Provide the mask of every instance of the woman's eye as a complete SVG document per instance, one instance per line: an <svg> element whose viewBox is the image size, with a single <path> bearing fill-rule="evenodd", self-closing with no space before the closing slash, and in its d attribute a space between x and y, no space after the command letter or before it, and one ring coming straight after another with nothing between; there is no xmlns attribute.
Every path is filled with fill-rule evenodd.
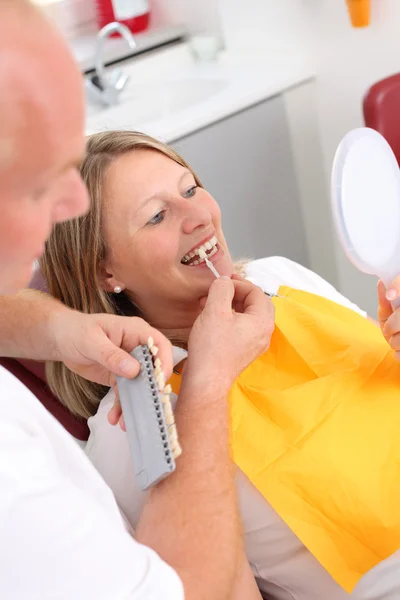
<svg viewBox="0 0 400 600"><path fill-rule="evenodd" d="M183 193L183 197L188 198L193 197L195 194L198 187L197 185L193 185L195 186L190 187L187 191Z"/></svg>
<svg viewBox="0 0 400 600"><path fill-rule="evenodd" d="M154 225L158 224L162 222L164 218L164 215L165 211L160 211L160 212L153 216L153 218L147 224Z"/></svg>

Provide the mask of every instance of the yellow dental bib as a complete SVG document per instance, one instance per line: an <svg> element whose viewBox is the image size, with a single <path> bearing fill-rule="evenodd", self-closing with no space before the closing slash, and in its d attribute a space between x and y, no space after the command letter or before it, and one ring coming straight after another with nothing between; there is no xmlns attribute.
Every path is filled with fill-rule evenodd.
<svg viewBox="0 0 400 600"><path fill-rule="evenodd" d="M275 298L275 329L269 350L250 365L236 381L230 392L231 440L233 459L285 522L339 584L350 593L361 576L400 547L400 367L379 328L351 310L324 298L288 288L279 288L280 297Z"/></svg>

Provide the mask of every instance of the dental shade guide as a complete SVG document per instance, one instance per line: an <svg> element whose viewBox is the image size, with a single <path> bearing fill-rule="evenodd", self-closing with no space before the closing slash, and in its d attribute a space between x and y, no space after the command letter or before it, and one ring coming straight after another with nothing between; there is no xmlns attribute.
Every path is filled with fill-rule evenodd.
<svg viewBox="0 0 400 600"><path fill-rule="evenodd" d="M199 257L204 260L208 268L209 268L216 278L220 278L220 276L218 272L215 268L213 264L207 259L207 255L205 251L202 249L200 249L198 255L199 253Z"/></svg>
<svg viewBox="0 0 400 600"><path fill-rule="evenodd" d="M130 353L139 363L141 368L137 377L133 379L117 377L118 390L120 399L134 468L135 477L141 489L145 490L162 480L175 470L175 459L181 454L170 400L171 386L166 386L159 359L155 359L155 363L153 367L153 358L157 353L157 348L150 337L147 345L138 346Z"/></svg>

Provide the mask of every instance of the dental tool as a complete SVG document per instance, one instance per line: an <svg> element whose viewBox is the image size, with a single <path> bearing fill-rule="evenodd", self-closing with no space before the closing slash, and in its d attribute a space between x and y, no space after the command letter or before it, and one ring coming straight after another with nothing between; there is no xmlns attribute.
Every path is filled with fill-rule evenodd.
<svg viewBox="0 0 400 600"><path fill-rule="evenodd" d="M213 264L207 259L207 255L205 251L202 249L200 249L198 253L200 258L204 260L208 268L209 268L216 278L220 278L220 276L218 272L215 268Z"/></svg>
<svg viewBox="0 0 400 600"><path fill-rule="evenodd" d="M181 453L170 399L171 385L165 385L165 380L161 368L161 361L156 357L158 350L151 337L147 345L138 346L130 353L140 363L140 371L136 379L128 379L121 377L117 377L117 383L136 480L142 491L150 488L173 472L176 466L175 460Z"/></svg>

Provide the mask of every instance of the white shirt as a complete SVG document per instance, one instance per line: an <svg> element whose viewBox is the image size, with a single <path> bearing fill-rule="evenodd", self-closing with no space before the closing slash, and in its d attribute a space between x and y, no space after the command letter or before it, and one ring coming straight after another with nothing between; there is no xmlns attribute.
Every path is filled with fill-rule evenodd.
<svg viewBox="0 0 400 600"><path fill-rule="evenodd" d="M305 267L286 258L280 257L269 257L250 262L246 267L246 278L262 288L266 292L272 294L278 294L280 286L286 286L321 296L353 310L365 317L367 313L361 309L338 291L331 284L315 273Z"/></svg>
<svg viewBox="0 0 400 600"><path fill-rule="evenodd" d="M111 491L76 443L21 382L0 366L0 599L8 600L184 600L183 588L178 575L151 550L136 542L127 530Z"/></svg>
<svg viewBox="0 0 400 600"><path fill-rule="evenodd" d="M335 582L299 540L242 472L237 470L237 490L245 538L246 554L261 589L273 600L346 600L349 596ZM114 393L112 389L101 402L97 414L88 420L90 435L86 450L88 456L115 494L117 501L133 528L137 525L146 497L145 493L140 490L134 478L130 452L126 435L120 428L111 426L108 422L107 415L114 402ZM282 257L271 257L250 262L246 268L246 276L267 293L277 294L283 285L320 295L349 308L365 316L365 312L352 303L322 278L300 265ZM175 364L182 360L182 349L174 349L179 353L174 358Z"/></svg>
<svg viewBox="0 0 400 600"><path fill-rule="evenodd" d="M353 592L354 600L362 599L363 600L400 600L400 551L397 552L379 564L364 576L360 581Z"/></svg>

